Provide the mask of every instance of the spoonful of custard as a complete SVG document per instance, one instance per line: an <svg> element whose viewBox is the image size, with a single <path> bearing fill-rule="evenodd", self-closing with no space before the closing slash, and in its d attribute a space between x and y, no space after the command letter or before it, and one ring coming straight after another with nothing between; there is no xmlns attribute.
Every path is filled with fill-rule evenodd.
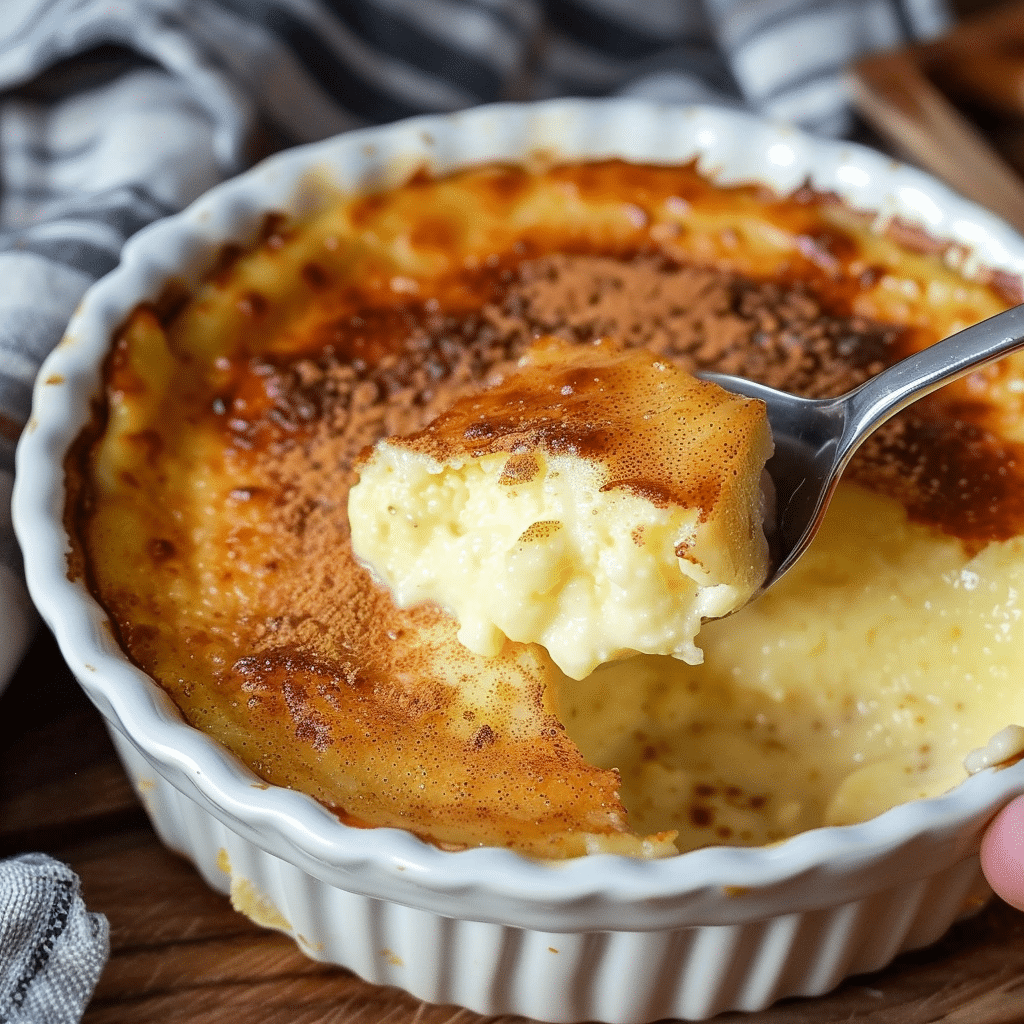
<svg viewBox="0 0 1024 1024"><path fill-rule="evenodd" d="M565 674L580 679L605 662L638 653L670 655L695 665L703 656L694 641L702 622L734 612L759 590L769 570L762 477L771 442L764 404L723 390L642 349L623 349L606 339L579 345L544 337L533 344L516 368L493 386L466 394L417 433L383 439L356 461L360 479L349 494L349 519L354 553L401 608L431 601L458 619L460 642L478 655L496 656L507 641L541 644Z"/></svg>
<svg viewBox="0 0 1024 1024"><path fill-rule="evenodd" d="M783 576L804 553L819 528L840 476L856 451L869 435L898 412L944 385L1024 348L1024 304L996 315L909 356L873 376L853 390L835 398L811 399L795 396L749 380L725 374L700 373L702 379L715 382L728 391L762 401L766 406L775 452L766 465L775 489L775 517L771 529L772 565L758 593L763 593Z"/></svg>

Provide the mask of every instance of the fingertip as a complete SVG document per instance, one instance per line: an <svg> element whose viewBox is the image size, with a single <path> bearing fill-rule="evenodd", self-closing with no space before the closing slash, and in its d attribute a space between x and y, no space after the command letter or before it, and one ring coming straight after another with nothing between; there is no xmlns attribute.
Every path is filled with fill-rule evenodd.
<svg viewBox="0 0 1024 1024"><path fill-rule="evenodd" d="M998 813L983 838L980 855L982 870L995 893L1012 906L1024 911L1024 795L1012 801Z"/></svg>

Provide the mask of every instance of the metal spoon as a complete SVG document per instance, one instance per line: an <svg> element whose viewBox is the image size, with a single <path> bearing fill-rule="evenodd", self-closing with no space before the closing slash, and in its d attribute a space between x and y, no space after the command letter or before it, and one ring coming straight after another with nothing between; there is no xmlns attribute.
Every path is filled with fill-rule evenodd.
<svg viewBox="0 0 1024 1024"><path fill-rule="evenodd" d="M1010 309L955 334L891 366L844 395L829 399L810 399L794 396L746 379L719 373L700 373L701 378L715 382L728 391L765 401L776 450L765 466L775 488L775 522L768 535L773 555L770 572L756 597L775 584L796 562L816 534L840 476L856 450L879 425L923 396L991 362L1024 348L1024 304Z"/></svg>

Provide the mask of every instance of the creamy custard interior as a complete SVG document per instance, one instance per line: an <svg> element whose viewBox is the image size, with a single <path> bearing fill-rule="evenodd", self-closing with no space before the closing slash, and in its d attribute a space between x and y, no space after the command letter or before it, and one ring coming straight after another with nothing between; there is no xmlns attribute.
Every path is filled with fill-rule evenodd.
<svg viewBox="0 0 1024 1024"><path fill-rule="evenodd" d="M433 600L459 620L458 640L477 654L497 656L507 640L541 645L561 671L579 680L604 663L640 653L668 655L699 665L703 655L694 642L703 619L721 617L745 605L769 571L761 476L772 447L764 404L729 393L642 349L623 349L604 338L583 345L542 337L501 383L459 400L418 433L381 440L356 463L360 481L350 491L348 509L353 551L403 608Z"/></svg>
<svg viewBox="0 0 1024 1024"><path fill-rule="evenodd" d="M715 367L810 395L838 394L905 354L1019 300L1019 282L960 274L964 254L805 190L783 198L752 187L717 187L690 169L603 163L536 170L487 166L435 181L422 174L392 193L335 201L303 225L272 218L247 252L231 252L195 295L170 288L160 302L138 308L119 332L107 364L105 400L68 461L68 522L77 544L72 566L108 610L125 651L166 689L187 719L225 744L265 780L307 791L353 825L403 827L447 848L494 844L549 858L607 849L648 857L715 843L763 844L821 824L860 821L904 800L945 790L964 777L963 757L1024 713L1024 639L1020 605L1024 516L1024 363L1015 357L944 390L890 423L856 457L819 538L800 566L763 600L702 630L703 666L649 654L614 662L573 681L535 644L506 642L492 658L470 652L458 641L456 620L433 604L400 610L353 558L345 509L358 454L383 437L419 431L452 402L508 375L536 335L554 335L574 344L609 335L691 370Z"/></svg>

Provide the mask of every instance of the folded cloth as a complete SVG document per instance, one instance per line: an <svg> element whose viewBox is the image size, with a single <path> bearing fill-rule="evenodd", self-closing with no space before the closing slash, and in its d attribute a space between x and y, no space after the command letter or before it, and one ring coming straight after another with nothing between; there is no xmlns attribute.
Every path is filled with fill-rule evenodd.
<svg viewBox="0 0 1024 1024"><path fill-rule="evenodd" d="M207 188L276 148L315 140L358 126L504 99L539 99L562 95L627 95L669 103L712 102L742 106L832 136L845 135L853 123L844 83L844 69L860 54L937 34L949 24L943 0L347 0L0 0L0 406L0 691L31 636L32 622L7 510L16 439L29 414L31 387L40 363L57 341L86 287L116 265L124 240L148 222L182 208ZM0 867L0 907L19 907L0 918L0 1022L73 1020L104 956L105 931L93 917L50 915L55 906L79 907L74 882L29 857ZM67 1001L44 1002L44 980L66 985ZM83 952L59 958L64 943Z"/></svg>
<svg viewBox="0 0 1024 1024"><path fill-rule="evenodd" d="M80 894L79 879L69 867L41 854L28 854L0 862L0 1024L64 1024L79 1020L108 956L109 930L105 916L87 912Z"/></svg>

